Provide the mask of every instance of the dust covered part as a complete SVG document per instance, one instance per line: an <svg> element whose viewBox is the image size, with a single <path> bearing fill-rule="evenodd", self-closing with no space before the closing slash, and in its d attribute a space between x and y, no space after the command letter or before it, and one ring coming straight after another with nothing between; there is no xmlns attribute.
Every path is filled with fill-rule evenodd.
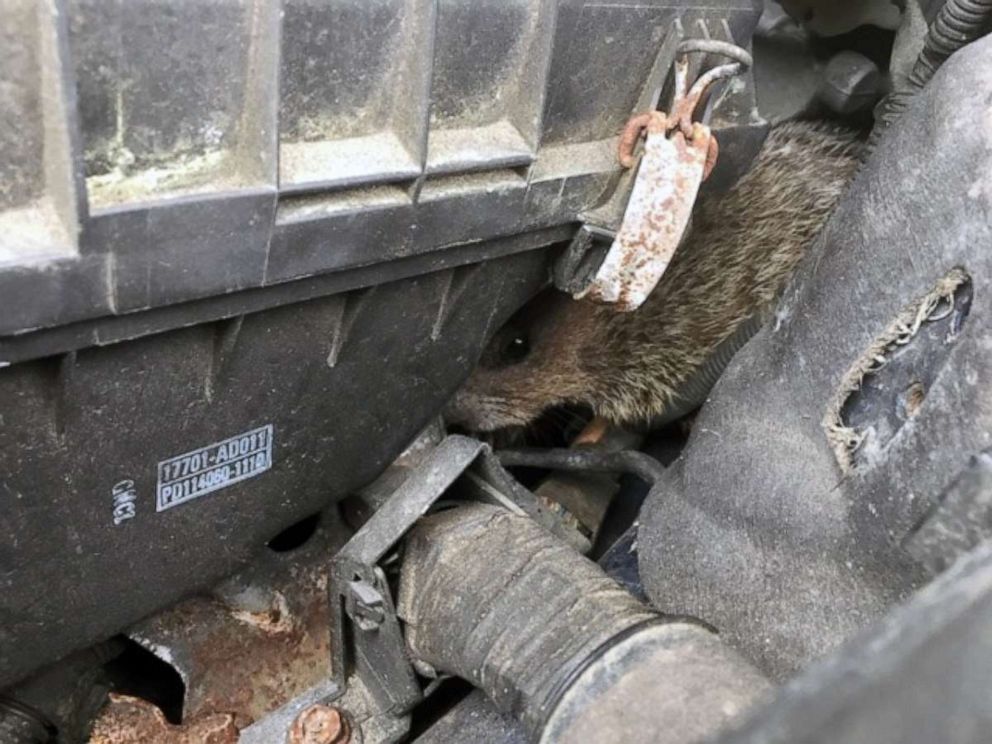
<svg viewBox="0 0 992 744"><path fill-rule="evenodd" d="M40 226L38 244L1 242L13 314L1 319L0 388L8 393L0 442L0 662L0 739L76 741L95 719L90 744L307 744L486 741L515 733L491 706L513 713L532 739L550 743L604 741L695 744L721 730L720 744L987 744L992 657L992 492L992 397L983 377L991 367L992 195L992 39L956 55L880 142L804 264L801 259L865 153L851 132L821 124L780 124L738 189L700 204L696 229L641 312L626 315L545 292L498 333L452 415L474 429L529 422L553 403L581 403L616 421L659 421L710 390L710 371L769 319L713 391L680 458L664 470L642 452L568 449L493 454L478 440L445 435L436 415L496 327L545 285L556 242L618 224L583 210L623 201L610 151L623 120L657 96L681 34L748 40L761 3L712 3L672 24L681 4L474 0L286 1L285 12L261 0L124 6L115 0L43 3L3 0L29 33L0 33L14 51L0 114L44 122L44 132L13 143L14 193L0 193L0 223L17 242ZM599 566L578 554L589 540L498 464L635 472L652 485L646 506ZM259 426L270 432L259 475L215 490L197 463ZM734 182L765 138L741 79L726 129ZM844 17L887 23L897 8L881 0L856 6L809 2L811 27L841 31ZM162 472L179 457L204 484L176 509L161 509ZM448 709L449 672L471 681L492 703ZM667 230L673 201L664 199L635 245ZM617 298L625 309L649 294L634 270ZM340 530L285 538L302 517ZM375 484L365 487L429 420L435 422ZM121 631L121 635L24 677L40 664ZM649 169L683 196L695 182ZM764 706L769 683L801 674ZM834 648L870 623L878 625L839 654ZM435 725L459 713L482 727ZM358 505L339 513L335 501L358 491ZM991 0L951 0L979 13ZM603 516L591 508L573 522L590 525ZM642 503L622 484L616 503ZM22 169L43 156L44 174Z"/></svg>
<svg viewBox="0 0 992 744"><path fill-rule="evenodd" d="M988 449L992 425L992 399L982 377L992 367L988 286L992 278L992 260L986 248L992 241L992 134L988 122L988 91L992 89L992 39L986 38L952 57L872 153L782 299L773 322L736 356L702 409L682 460L668 471L664 485L642 510L639 536L641 573L650 597L664 610L700 615L721 628L724 637L776 678L788 677L891 608L929 578L930 549L916 557L902 545L935 508L951 508L956 500L941 497L975 455ZM822 424L852 370L863 370L865 354L910 307L913 328L918 309L929 315L928 291L945 297L962 279L952 268L964 268L975 289L969 316L941 365L925 364L937 372L909 424L902 426L880 452L844 475ZM930 349L943 355L944 344Z"/></svg>
<svg viewBox="0 0 992 744"><path fill-rule="evenodd" d="M90 740L91 744L238 744L238 730L231 715L217 714L191 719L179 727L169 724L160 710L152 704L138 698L112 694L107 708L96 721Z"/></svg>
<svg viewBox="0 0 992 744"><path fill-rule="evenodd" d="M959 303L958 293L970 283L967 273L961 269L953 269L926 294L903 309L887 328L870 346L845 375L823 421L823 426L842 472L848 473L854 465L855 454L864 444L870 432L858 429L848 421L844 413L867 378L878 375L904 347L912 343L924 324L951 318L950 326L943 338L945 348L956 340L971 301L970 292L963 303ZM912 380L902 393L906 396L902 406L906 417L910 418L916 415L926 396L926 386L918 380Z"/></svg>
<svg viewBox="0 0 992 744"><path fill-rule="evenodd" d="M688 226L692 208L709 162L714 138L708 127L696 123L688 137L680 130L668 137L663 114L655 114L647 128L648 134L640 167L620 230L602 265L591 283L576 298L616 305L617 312L635 311L648 297L669 264Z"/></svg>

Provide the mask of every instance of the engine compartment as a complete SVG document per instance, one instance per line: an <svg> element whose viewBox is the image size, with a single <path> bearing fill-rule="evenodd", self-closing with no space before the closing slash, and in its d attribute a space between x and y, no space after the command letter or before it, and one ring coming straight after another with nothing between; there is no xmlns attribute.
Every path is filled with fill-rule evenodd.
<svg viewBox="0 0 992 744"><path fill-rule="evenodd" d="M983 3L610 3L562 0L329 3L144 3L128 8L99 0L38 5L9 0L13 32L0 109L43 133L2 142L0 274L0 737L4 742L224 744L533 741L983 743L992 727L983 693L992 683L989 529L986 283L992 227L992 46ZM616 163L616 143L630 114L671 106L686 41L740 46L749 60L699 105L720 152L699 199L730 194L757 159L772 122L825 118L862 132L864 161L769 316L756 319L678 415L655 426L606 424L581 406L556 407L525 431L479 434L445 426L440 417L495 337L520 353L520 319L550 293L580 294L619 236L639 176ZM38 244L36 208L57 217ZM694 63L696 77L717 63L709 50Z"/></svg>

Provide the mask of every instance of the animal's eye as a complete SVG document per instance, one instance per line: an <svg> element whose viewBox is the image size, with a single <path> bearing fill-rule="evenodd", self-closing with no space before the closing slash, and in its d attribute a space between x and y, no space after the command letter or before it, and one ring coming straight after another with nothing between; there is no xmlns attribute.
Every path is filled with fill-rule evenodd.
<svg viewBox="0 0 992 744"><path fill-rule="evenodd" d="M480 366L490 369L498 369L516 364L524 360L530 352L530 345L528 333L515 324L508 323L490 340L480 360Z"/></svg>
<svg viewBox="0 0 992 744"><path fill-rule="evenodd" d="M501 351L501 357L504 364L514 364L523 360L528 354L530 350L529 340L525 334L518 332L508 336L504 341Z"/></svg>

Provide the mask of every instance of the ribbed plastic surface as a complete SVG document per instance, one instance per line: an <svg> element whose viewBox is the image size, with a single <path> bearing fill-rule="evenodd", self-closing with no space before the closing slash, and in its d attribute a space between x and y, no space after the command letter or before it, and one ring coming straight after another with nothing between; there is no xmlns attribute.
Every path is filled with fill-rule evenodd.
<svg viewBox="0 0 992 744"><path fill-rule="evenodd" d="M599 199L615 169L613 145L617 130L644 97L647 77L678 14L678 3L655 0L633 3L570 0L218 0L0 0L0 122L0 295L5 299L0 335L186 301L570 222ZM703 17L716 30L753 21L755 3L734 0L682 15L683 29L694 28Z"/></svg>

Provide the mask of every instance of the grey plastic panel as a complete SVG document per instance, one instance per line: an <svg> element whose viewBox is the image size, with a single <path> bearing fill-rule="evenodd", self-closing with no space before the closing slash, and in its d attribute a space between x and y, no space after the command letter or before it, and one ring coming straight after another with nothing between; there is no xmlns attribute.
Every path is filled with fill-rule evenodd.
<svg viewBox="0 0 992 744"><path fill-rule="evenodd" d="M556 2L549 0L438 0L437 38L435 43L428 162L428 172L450 172L486 168L526 165L532 161L538 144L546 75L549 62Z"/></svg>
<svg viewBox="0 0 992 744"><path fill-rule="evenodd" d="M654 61L655 53L663 43L673 16L671 4L646 2L629 3L613 2L592 3L564 0L560 6L544 124L544 145L549 146L597 141L614 137L626 121L640 94L643 83Z"/></svg>
<svg viewBox="0 0 992 744"><path fill-rule="evenodd" d="M10 502L0 521L16 539L0 541L11 570L0 570L0 668L0 685L76 647L106 636L243 565L272 534L372 479L437 411L466 374L486 337L545 282L553 244L571 239L579 214L600 201L616 181L615 132L593 140L572 129L550 149L541 142L549 92L567 83L551 74L575 44L600 43L562 27L558 9L609 6L652 9L653 33L634 38L647 64L637 72L593 66L585 88L575 81L567 95L598 95L601 116L620 122L657 82L647 78L684 4L667 0L245 0L0 0L0 124L0 189L0 384L11 407L0 430L6 492L23 494L37 509ZM156 512L157 462L271 423L276 433L272 470L185 508ZM134 479L143 504L129 524L113 525L112 485ZM8 215L41 200L56 218L9 230ZM757 20L755 11L710 0L706 13ZM614 87L637 92L629 101L607 92ZM606 24L626 15L603 13Z"/></svg>
<svg viewBox="0 0 992 744"><path fill-rule="evenodd" d="M130 0L121 3L104 0L70 0L72 43L80 106L89 200L94 211L170 196L209 193L275 184L275 76L273 66L278 39L277 5L266 0L206 0L182 4L169 0Z"/></svg>
<svg viewBox="0 0 992 744"><path fill-rule="evenodd" d="M430 55L435 19L434 0L284 0L283 34L285 39L281 78L280 187L286 192L414 178L422 172L427 131Z"/></svg>
<svg viewBox="0 0 992 744"><path fill-rule="evenodd" d="M0 335L202 299L528 231L566 225L599 202L618 172L614 154L618 128L660 85L651 72L671 49L672 37L700 17L727 24L745 42L761 5L751 0L724 0L693 11L691 2L564 0L0 0L5 20L0 58L0 116L4 125L0 165L5 187L0 198Z"/></svg>
<svg viewBox="0 0 992 744"><path fill-rule="evenodd" d="M167 0L70 0L72 61L75 72L91 219L83 226L82 253L112 252L106 302L114 312L125 312L259 285L263 278L276 195L279 7L267 0L207 0L182 4Z"/></svg>
<svg viewBox="0 0 992 744"><path fill-rule="evenodd" d="M532 248L496 258L461 276L461 291L453 293L450 269L388 281L381 274L365 278L372 286L155 335L0 368L4 423L0 432L0 688L72 650L106 638L184 596L200 592L259 557L270 537L370 482L426 425L461 381L488 335L543 284L546 254ZM160 462L259 428L271 427L270 469L170 508L159 509ZM114 524L112 487L124 480L134 483L134 518ZM488 244L487 251L497 254L512 246Z"/></svg>
<svg viewBox="0 0 992 744"><path fill-rule="evenodd" d="M50 0L0 0L0 178L0 266L28 264L48 258L70 256L75 253L78 224L78 193L70 143L71 111L61 67L64 30L58 7Z"/></svg>

